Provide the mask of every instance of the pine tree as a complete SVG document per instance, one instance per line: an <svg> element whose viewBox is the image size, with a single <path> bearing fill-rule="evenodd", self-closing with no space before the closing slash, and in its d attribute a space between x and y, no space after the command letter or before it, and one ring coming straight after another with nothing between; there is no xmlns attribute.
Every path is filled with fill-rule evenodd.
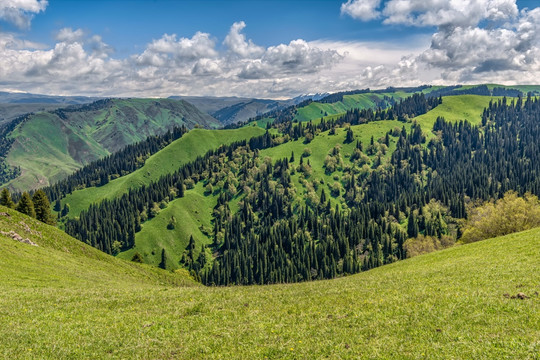
<svg viewBox="0 0 540 360"><path fill-rule="evenodd" d="M1 193L0 196L0 204L9 208L14 208L14 202L13 202L10 194L7 188L4 188Z"/></svg>
<svg viewBox="0 0 540 360"><path fill-rule="evenodd" d="M354 135L352 130L350 127L347 129L346 136L344 143L352 143L354 139Z"/></svg>
<svg viewBox="0 0 540 360"><path fill-rule="evenodd" d="M36 217L38 220L47 224L54 224L55 222L53 215L51 213L50 204L46 194L43 190L37 190L34 194L32 200L34 207Z"/></svg>
<svg viewBox="0 0 540 360"><path fill-rule="evenodd" d="M34 209L34 205L30 196L27 192L24 192L21 197L16 207L16 210L22 213L35 218L36 214Z"/></svg>
<svg viewBox="0 0 540 360"><path fill-rule="evenodd" d="M164 248L163 247L161 254L161 261L159 265L158 266L162 269L166 269L167 267L166 263L167 261L166 253Z"/></svg>

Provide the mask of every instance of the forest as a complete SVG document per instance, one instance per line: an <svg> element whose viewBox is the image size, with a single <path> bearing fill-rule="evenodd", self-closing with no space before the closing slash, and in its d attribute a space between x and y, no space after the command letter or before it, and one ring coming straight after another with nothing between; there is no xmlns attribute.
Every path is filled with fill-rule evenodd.
<svg viewBox="0 0 540 360"><path fill-rule="evenodd" d="M207 193L218 197L213 212L210 251L196 249L192 236L179 264L205 285L258 284L283 283L332 278L367 270L421 253L424 247L437 249L450 246L463 236L464 222L473 212L471 202L502 198L511 189L518 195L540 195L540 144L536 141L540 135L540 101L534 97L493 100L483 112L481 121L477 127L466 121L451 123L439 116L432 129L433 136L428 136L417 123L388 131L384 136L366 143L356 140L352 125L392 119L405 123L442 103L442 98L416 94L385 110L352 110L337 118L315 122L276 121L264 135L222 146L210 151L149 185L131 189L122 197L93 204L77 218L67 219L64 229L67 233L107 253L114 255L135 246L135 234L173 200L181 197L201 181ZM70 209L60 209L59 198L79 188L103 185L112 177L133 171L149 156L183 135L187 130L183 127L127 147L120 152L89 164L66 179L38 193L56 203L55 208L64 217ZM261 150L302 139L306 145L322 133L332 134L338 127L346 130L345 143L354 143L354 153L344 156L339 145L330 149L324 163L325 173L336 180L333 184L313 179L309 153L295 154L279 159L262 158ZM309 191L304 197L298 197L298 189L291 176L296 174ZM167 254L163 248L161 266L167 268ZM386 152L392 141L396 149L386 157ZM231 201L236 202L238 211L231 211ZM42 221L52 222L46 213ZM133 260L142 261L139 253ZM337 198L344 199L340 207ZM175 227L172 218L168 226Z"/></svg>

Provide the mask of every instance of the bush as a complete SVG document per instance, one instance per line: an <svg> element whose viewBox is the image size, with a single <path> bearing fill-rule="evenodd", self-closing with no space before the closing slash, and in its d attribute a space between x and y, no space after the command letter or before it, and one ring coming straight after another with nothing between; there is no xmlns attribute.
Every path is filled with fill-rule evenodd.
<svg viewBox="0 0 540 360"><path fill-rule="evenodd" d="M527 193L524 197L519 197L516 192L510 191L505 194L503 198L496 201L485 202L473 208L468 211L469 215L468 220L463 227L463 234L460 242L468 243L505 235L534 228L540 226L540 203L537 197Z"/></svg>
<svg viewBox="0 0 540 360"><path fill-rule="evenodd" d="M444 249L454 245L455 241L451 236L445 235L440 238L430 236L420 235L415 238L411 238L407 239L403 245L407 258L416 256Z"/></svg>

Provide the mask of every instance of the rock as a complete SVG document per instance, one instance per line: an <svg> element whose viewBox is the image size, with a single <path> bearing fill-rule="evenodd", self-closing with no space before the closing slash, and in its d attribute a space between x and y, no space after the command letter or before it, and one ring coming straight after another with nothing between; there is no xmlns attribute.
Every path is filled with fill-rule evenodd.
<svg viewBox="0 0 540 360"><path fill-rule="evenodd" d="M8 232L0 231L0 234L7 236L13 239L22 243L28 244L34 246L39 246L28 238L24 238L12 230Z"/></svg>

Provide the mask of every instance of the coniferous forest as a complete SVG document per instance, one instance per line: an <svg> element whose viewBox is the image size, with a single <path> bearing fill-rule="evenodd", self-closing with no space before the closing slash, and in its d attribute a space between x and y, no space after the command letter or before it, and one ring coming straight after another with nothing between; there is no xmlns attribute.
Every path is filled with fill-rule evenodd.
<svg viewBox="0 0 540 360"><path fill-rule="evenodd" d="M200 181L219 197L213 216L212 246L213 259L200 252L186 250L181 265L187 268L204 284L212 285L280 283L332 278L366 270L405 258L407 254L403 244L409 238L428 236L441 239L460 237L459 220L467 218L466 201L500 198L509 190L540 195L538 145L540 102L534 98L492 101L483 113L481 124L476 127L465 121L452 123L438 117L432 130L434 135L428 138L414 122L409 131L405 129L389 131L384 138L364 144L358 141L341 178L332 186L324 186L319 196L299 200L290 176L296 172L308 178L310 171L309 157L293 156L275 160L258 156L260 150L303 138L307 144L322 132L341 127L348 128L346 141L355 141L350 125L395 118L403 121L428 111L442 102L441 98L415 95L386 110L353 110L333 120L312 123L276 122L273 126L277 131L216 149L147 186L131 190L124 196L92 205L77 218L68 220L65 227L66 232L108 253L114 254L133 247L136 234L146 220L153 218L162 206L180 196ZM328 174L335 173L335 159L341 158L340 148L330 150L325 167ZM396 143L396 149L387 160L378 151L391 137ZM83 168L78 184L86 184L98 180L92 172ZM332 198L342 195L348 206L344 210L332 205ZM48 188L51 199L69 188ZM232 199L239 199L237 212L231 212L229 204ZM377 154L366 172L365 156ZM223 174L234 173L234 180Z"/></svg>

